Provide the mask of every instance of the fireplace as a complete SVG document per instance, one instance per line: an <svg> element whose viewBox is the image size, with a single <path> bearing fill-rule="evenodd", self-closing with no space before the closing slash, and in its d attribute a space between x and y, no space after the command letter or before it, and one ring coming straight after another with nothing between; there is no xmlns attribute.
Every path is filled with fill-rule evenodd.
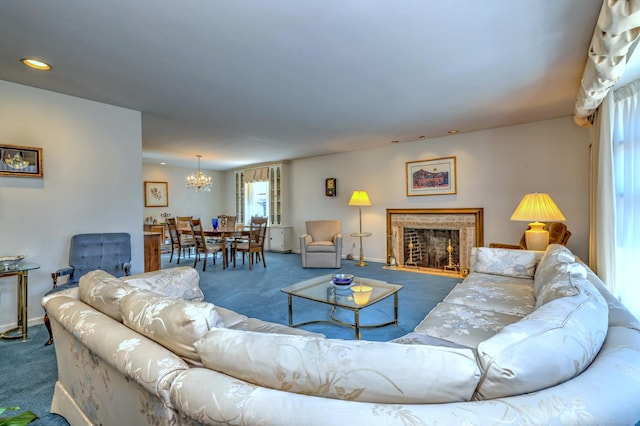
<svg viewBox="0 0 640 426"><path fill-rule="evenodd" d="M463 275L469 270L471 247L483 245L483 208L464 208L462 209L387 209L387 264L401 268L408 268L421 270L426 272L441 271L459 272Z"/></svg>

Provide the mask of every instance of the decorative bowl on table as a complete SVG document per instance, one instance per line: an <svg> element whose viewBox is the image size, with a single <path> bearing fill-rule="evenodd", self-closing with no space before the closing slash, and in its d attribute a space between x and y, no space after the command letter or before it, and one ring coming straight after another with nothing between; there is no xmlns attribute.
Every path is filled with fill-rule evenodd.
<svg viewBox="0 0 640 426"><path fill-rule="evenodd" d="M12 270L16 269L18 263L23 260L27 256L23 255L18 255L14 256L0 256L0 271L5 271Z"/></svg>
<svg viewBox="0 0 640 426"><path fill-rule="evenodd" d="M337 275L333 275L331 283L338 289L348 289L353 283L354 275L348 274L335 274Z"/></svg>

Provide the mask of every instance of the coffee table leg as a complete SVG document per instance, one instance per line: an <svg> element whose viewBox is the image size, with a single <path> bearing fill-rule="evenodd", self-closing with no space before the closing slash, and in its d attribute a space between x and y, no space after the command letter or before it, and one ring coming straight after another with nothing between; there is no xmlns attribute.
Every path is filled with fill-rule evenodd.
<svg viewBox="0 0 640 426"><path fill-rule="evenodd" d="M398 293L397 291L394 295L394 326L397 327L398 325Z"/></svg>
<svg viewBox="0 0 640 426"><path fill-rule="evenodd" d="M289 326L291 327L293 326L292 315L292 296L289 292L288 297L288 316Z"/></svg>
<svg viewBox="0 0 640 426"><path fill-rule="evenodd" d="M359 322L359 310L357 309L355 310L354 311L354 326L356 339L359 340L361 339L360 325Z"/></svg>

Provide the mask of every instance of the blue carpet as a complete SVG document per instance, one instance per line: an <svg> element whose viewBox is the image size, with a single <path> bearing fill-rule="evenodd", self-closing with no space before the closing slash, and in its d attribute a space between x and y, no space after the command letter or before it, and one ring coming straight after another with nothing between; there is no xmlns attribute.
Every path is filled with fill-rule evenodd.
<svg viewBox="0 0 640 426"><path fill-rule="evenodd" d="M348 273L359 276L384 280L405 286L399 293L399 325L362 330L362 338L367 340L384 341L398 337L411 331L437 303L441 301L461 279L384 269L381 263L371 263L366 267L356 267L353 261L345 260L341 269L302 269L299 254L266 253L267 269L260 263L250 270L248 264L238 263L236 268L222 269L220 262L215 266L208 264L206 273L201 271L202 263L197 264L200 275L200 285L207 301L249 316L286 325L288 320L287 295L279 289L313 277L336 273ZM63 418L49 412L57 371L54 348L42 346L47 339L47 332L43 325L29 327L28 342L0 340L0 358L2 362L2 385L0 389L0 407L18 406L25 410L31 410L41 418L32 425L68 425ZM294 297L294 322L329 319L329 306ZM361 320L363 324L387 321L393 317L393 297L361 310ZM333 324L322 323L303 326L308 330L322 333L331 338L354 339L354 332L351 328ZM162 255L162 269L178 266L175 258L171 264L167 255ZM353 315L349 310L335 314L340 319L351 320ZM180 266L193 266L193 258L181 260Z"/></svg>

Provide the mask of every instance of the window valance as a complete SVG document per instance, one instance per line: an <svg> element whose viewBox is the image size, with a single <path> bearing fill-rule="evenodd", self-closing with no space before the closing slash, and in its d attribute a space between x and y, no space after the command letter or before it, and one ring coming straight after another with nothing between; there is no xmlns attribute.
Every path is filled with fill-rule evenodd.
<svg viewBox="0 0 640 426"><path fill-rule="evenodd" d="M628 58L630 57L640 38L640 0L604 0L592 39L588 54L588 60L583 75L579 92L575 103L574 120L579 126L588 127L592 125L594 113L611 88L619 81L625 70Z"/></svg>
<svg viewBox="0 0 640 426"><path fill-rule="evenodd" d="M245 169L243 172L244 174L244 182L247 183L269 181L269 167L260 167L258 168Z"/></svg>

